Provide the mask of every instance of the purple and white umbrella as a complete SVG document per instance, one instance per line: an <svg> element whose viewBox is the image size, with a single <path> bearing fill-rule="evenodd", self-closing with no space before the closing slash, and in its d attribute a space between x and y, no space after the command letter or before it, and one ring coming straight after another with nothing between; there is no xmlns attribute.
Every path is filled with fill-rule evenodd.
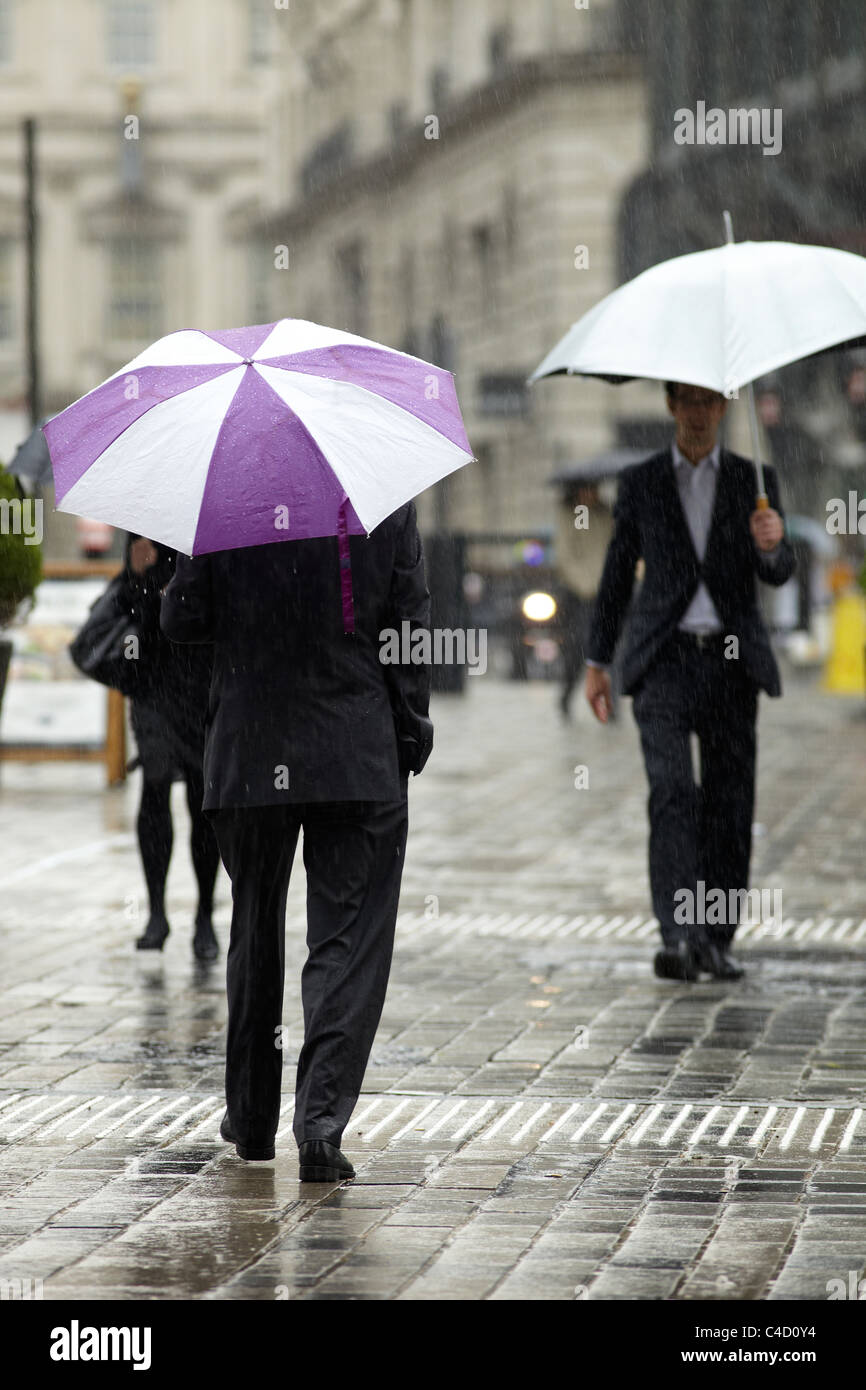
<svg viewBox="0 0 866 1390"><path fill-rule="evenodd" d="M181 330L160 339L99 386L65 409L43 427L53 463L57 509L133 531L191 555L294 539L368 533L406 501L473 459L450 372L364 338L294 318L274 323L216 332Z"/></svg>

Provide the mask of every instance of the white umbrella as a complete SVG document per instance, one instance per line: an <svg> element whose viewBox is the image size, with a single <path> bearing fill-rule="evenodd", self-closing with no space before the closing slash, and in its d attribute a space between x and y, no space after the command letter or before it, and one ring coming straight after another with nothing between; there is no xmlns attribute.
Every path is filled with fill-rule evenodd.
<svg viewBox="0 0 866 1390"><path fill-rule="evenodd" d="M679 257L657 264L607 296L576 322L531 375L530 381L559 373L681 381L727 394L788 363L866 334L866 257L827 247L786 243L746 241Z"/></svg>
<svg viewBox="0 0 866 1390"><path fill-rule="evenodd" d="M604 298L575 323L529 378L530 382L560 373L603 377L616 383L639 377L684 382L734 396L746 384L760 494L764 494L752 381L786 364L866 335L866 258L833 248L780 242L734 242L730 216L725 214L727 243L721 247L677 257L652 267Z"/></svg>

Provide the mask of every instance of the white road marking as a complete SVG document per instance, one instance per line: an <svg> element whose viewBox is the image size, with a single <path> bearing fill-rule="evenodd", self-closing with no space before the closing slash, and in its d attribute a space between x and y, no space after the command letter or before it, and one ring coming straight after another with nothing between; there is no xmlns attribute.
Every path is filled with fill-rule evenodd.
<svg viewBox="0 0 866 1390"><path fill-rule="evenodd" d="M617 939L623 939L627 936L639 925L644 921L643 914L632 917L621 927L617 930L616 935Z"/></svg>
<svg viewBox="0 0 866 1390"><path fill-rule="evenodd" d="M582 924L586 921L585 915L580 915L573 918L563 927L556 932L556 937L559 938L569 935L577 929Z"/></svg>
<svg viewBox="0 0 866 1390"><path fill-rule="evenodd" d="M153 1137L155 1141L164 1139L171 1133L185 1125L191 1117L212 1104L216 1097L209 1096L187 1111L182 1115L157 1132Z"/></svg>
<svg viewBox="0 0 866 1390"><path fill-rule="evenodd" d="M429 1129L424 1132L424 1138L429 1139L453 1117L466 1104L466 1100L460 1100L442 1117Z"/></svg>
<svg viewBox="0 0 866 1390"><path fill-rule="evenodd" d="M440 1097L436 1098L423 1107L420 1113L409 1121L391 1138L390 1143L395 1143L411 1130L418 1127L419 1121L423 1119L433 1109L440 1104Z"/></svg>
<svg viewBox="0 0 866 1390"><path fill-rule="evenodd" d="M592 1125L596 1119L602 1115L608 1108L608 1103L600 1103L589 1117L585 1119L572 1135L570 1140L571 1144L577 1142Z"/></svg>
<svg viewBox="0 0 866 1390"><path fill-rule="evenodd" d="M516 1143L520 1142L524 1136L550 1107L551 1102L545 1102L540 1108L517 1132L512 1138L511 1142Z"/></svg>
<svg viewBox="0 0 866 1390"><path fill-rule="evenodd" d="M125 1095L116 1100L93 1115L88 1115L87 1119L80 1125L66 1134L66 1138L72 1138L92 1124L99 1122L107 1115L129 1101L129 1097ZM63 1118L64 1122L70 1117L64 1116Z"/></svg>
<svg viewBox="0 0 866 1390"><path fill-rule="evenodd" d="M624 919L621 914L611 918L600 928L596 934L596 939L601 939L605 938L617 929L623 923Z"/></svg>
<svg viewBox="0 0 866 1390"><path fill-rule="evenodd" d="M32 1116L21 1125L8 1132L8 1139L14 1139L32 1125L39 1125L48 1116L69 1103L70 1099L75 1099L67 1095L51 1103L43 1110Z"/></svg>
<svg viewBox="0 0 866 1390"><path fill-rule="evenodd" d="M580 1102L576 1102L571 1104L563 1114L547 1131L539 1140L539 1143L546 1143L566 1122L570 1118L572 1114L580 1108Z"/></svg>
<svg viewBox="0 0 866 1390"><path fill-rule="evenodd" d="M85 1101L57 1118L45 1128L40 1137L45 1138L82 1111L93 1106L105 1098L101 1094ZM73 1137L68 1134L67 1137Z"/></svg>
<svg viewBox="0 0 866 1390"><path fill-rule="evenodd" d="M809 1145L810 1150L816 1150L819 1148L824 1135L831 1122L835 1112L834 1108L829 1108L825 1110L824 1115L816 1129L812 1139Z"/></svg>
<svg viewBox="0 0 866 1390"><path fill-rule="evenodd" d="M411 1103L411 1098L409 1097L400 1102L393 1111L380 1120L369 1130L363 1136L364 1142L368 1142L382 1129L401 1113Z"/></svg>
<svg viewBox="0 0 866 1390"><path fill-rule="evenodd" d="M350 1127L354 1128L364 1122L367 1117L377 1108L381 1101L382 1097L379 1097L371 1102L360 1114L350 1120Z"/></svg>
<svg viewBox="0 0 866 1390"><path fill-rule="evenodd" d="M282 1105L278 1123L281 1126L275 1136L275 1141L285 1137L293 1128L293 1118L295 1107L295 1102L293 1098Z"/></svg>
<svg viewBox="0 0 866 1390"><path fill-rule="evenodd" d="M855 1109L847 1126L839 1146L840 1151L845 1151L849 1148L863 1112L862 1108Z"/></svg>
<svg viewBox="0 0 866 1390"><path fill-rule="evenodd" d="M103 1138L125 1123L135 1115L146 1109L150 1106L157 1103L162 1096L158 1094L146 1101L142 1103L114 1122L107 1128L97 1133L95 1137L99 1139Z"/></svg>
<svg viewBox="0 0 866 1390"><path fill-rule="evenodd" d="M797 1109L786 1131L779 1144L780 1149L788 1149L806 1112L806 1107L800 1105Z"/></svg>
<svg viewBox="0 0 866 1390"><path fill-rule="evenodd" d="M213 1110L197 1125L192 1129L186 1137L187 1140L193 1139L199 1132L211 1126L219 1115L221 1117L225 1110L225 1103L223 1100L218 1107ZM222 1142L221 1137L217 1131L213 1136L214 1141Z"/></svg>
<svg viewBox="0 0 866 1390"><path fill-rule="evenodd" d="M685 1121L693 1108L692 1103L686 1103L672 1122L657 1141L658 1145L666 1145Z"/></svg>
<svg viewBox="0 0 866 1390"><path fill-rule="evenodd" d="M522 1108L523 1102L518 1101L511 1106L483 1135L485 1142L491 1139L506 1124L508 1120Z"/></svg>
<svg viewBox="0 0 866 1390"><path fill-rule="evenodd" d="M637 1108L637 1103L632 1103L627 1105L620 1116L609 1125L608 1129L601 1135L599 1143L608 1143L613 1136L626 1122L630 1116Z"/></svg>
<svg viewBox="0 0 866 1390"><path fill-rule="evenodd" d="M753 1146L757 1146L762 1139L777 1113L778 1109L777 1105L771 1105L764 1116L758 1127L747 1143Z"/></svg>
<svg viewBox="0 0 866 1390"><path fill-rule="evenodd" d="M718 1141L720 1147L726 1147L730 1142L749 1110L749 1105L742 1105L738 1110L725 1131Z"/></svg>
<svg viewBox="0 0 866 1390"><path fill-rule="evenodd" d="M115 845L132 845L134 841L133 834L126 832L46 856L9 874L4 876L4 887L9 887L17 883L42 874L46 871L59 865L91 857Z"/></svg>
<svg viewBox="0 0 866 1390"><path fill-rule="evenodd" d="M146 1118L143 1122L127 1133L127 1138L135 1137L153 1124L160 1118L174 1109L180 1104L188 1099L188 1095L184 1094L166 1103L162 1108Z"/></svg>
<svg viewBox="0 0 866 1390"><path fill-rule="evenodd" d="M632 1145L636 1145L640 1140L645 1132L649 1129L663 1108L663 1104L656 1104L634 1129L629 1136L628 1142Z"/></svg>
<svg viewBox="0 0 866 1390"><path fill-rule="evenodd" d="M720 1105L714 1105L703 1119L698 1125L686 1143L690 1146L696 1144L702 1137L713 1121L720 1109Z"/></svg>
<svg viewBox="0 0 866 1390"><path fill-rule="evenodd" d="M45 1100L45 1095L39 1095L23 1100L3 1117L5 1122L12 1118L16 1119L27 1110Z"/></svg>
<svg viewBox="0 0 866 1390"><path fill-rule="evenodd" d="M493 1107L494 1101L491 1099L484 1103L478 1112L461 1126L458 1130L453 1133L452 1140L455 1141L463 1137L486 1112Z"/></svg>

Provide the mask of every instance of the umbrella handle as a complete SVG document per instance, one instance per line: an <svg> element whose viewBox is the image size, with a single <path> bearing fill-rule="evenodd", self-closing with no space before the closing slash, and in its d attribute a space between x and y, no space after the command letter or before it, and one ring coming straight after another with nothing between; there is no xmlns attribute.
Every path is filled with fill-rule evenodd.
<svg viewBox="0 0 866 1390"><path fill-rule="evenodd" d="M760 511L769 510L769 499L766 493L761 492L756 499L756 510Z"/></svg>

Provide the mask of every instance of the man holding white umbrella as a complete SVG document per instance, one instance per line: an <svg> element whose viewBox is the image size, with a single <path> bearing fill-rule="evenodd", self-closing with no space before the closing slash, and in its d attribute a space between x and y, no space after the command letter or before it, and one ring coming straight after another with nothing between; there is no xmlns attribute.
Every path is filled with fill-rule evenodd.
<svg viewBox="0 0 866 1390"><path fill-rule="evenodd" d="M664 382L677 429L673 446L623 474L615 516L616 528L608 553L587 654L587 696L599 719L607 719L610 695L604 667L611 659L640 557L646 575L633 611L623 669L623 692L633 694L650 786L650 870L654 905L664 940L654 966L662 977L695 980L701 968L722 979L742 974L726 952L737 925L736 907L748 882L755 762L756 693L780 694L779 674L756 603L755 580L781 586L794 570L793 552L786 539L775 475L762 465L753 382L783 365L832 348L866 342L866 259L834 248L779 242L734 243L731 216L724 213L726 245L660 262L612 292L579 319L542 361L529 380L562 374L599 377L615 384L641 377ZM717 436L726 401L746 387L754 462L718 448ZM701 742L701 780L697 788L691 769L690 733ZM727 906L719 921L719 894L710 890L721 889Z"/></svg>
<svg viewBox="0 0 866 1390"><path fill-rule="evenodd" d="M622 678L639 726L650 792L650 876L654 910L661 926L663 944L654 961L657 976L695 981L700 971L729 980L743 973L727 953L738 923L727 907L748 884L755 777L757 696L762 687L771 697L781 694L779 674L756 602L755 579L780 586L794 570L793 552L785 537L773 471L764 471L771 506L756 509L752 463L719 447L717 435L727 402L720 393L668 381L668 406L677 424L673 447L626 471L621 480L613 536L605 564L588 645L586 698L602 723L610 717L611 693L608 670L633 586L637 559L644 559L645 575L630 623ZM701 782L696 787L692 769L690 736L695 732L701 745ZM700 905L718 889L724 894L725 911L703 913Z"/></svg>

